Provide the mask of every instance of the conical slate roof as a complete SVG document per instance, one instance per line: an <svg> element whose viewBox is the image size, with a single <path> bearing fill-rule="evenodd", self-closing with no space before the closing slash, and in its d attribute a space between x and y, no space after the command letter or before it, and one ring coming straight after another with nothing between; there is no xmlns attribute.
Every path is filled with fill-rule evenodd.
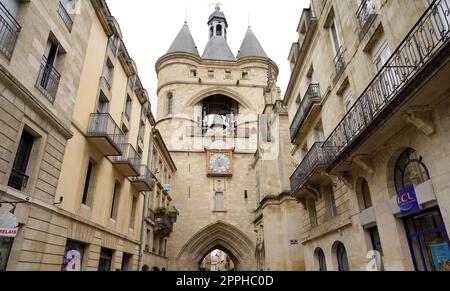
<svg viewBox="0 0 450 291"><path fill-rule="evenodd" d="M223 37L218 36L214 36L209 39L209 40L204 52L202 56L203 59L211 60L234 61L235 61L235 57L228 45L225 38Z"/></svg>
<svg viewBox="0 0 450 291"><path fill-rule="evenodd" d="M237 60L245 57L260 57L267 58L267 56L259 41L258 40L250 27L249 27L245 36L242 44L237 56Z"/></svg>
<svg viewBox="0 0 450 291"><path fill-rule="evenodd" d="M188 26L186 22L185 23L177 36L173 42L167 53L183 52L190 53L195 55L200 56L198 50L191 33Z"/></svg>

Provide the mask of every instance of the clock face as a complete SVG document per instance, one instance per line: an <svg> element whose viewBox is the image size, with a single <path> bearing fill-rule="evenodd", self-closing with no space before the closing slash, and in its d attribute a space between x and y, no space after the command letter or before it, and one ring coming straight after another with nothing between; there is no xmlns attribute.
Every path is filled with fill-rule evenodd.
<svg viewBox="0 0 450 291"><path fill-rule="evenodd" d="M210 160L211 170L215 173L219 174L228 173L230 170L230 165L231 165L229 156L225 154L219 153L212 155Z"/></svg>

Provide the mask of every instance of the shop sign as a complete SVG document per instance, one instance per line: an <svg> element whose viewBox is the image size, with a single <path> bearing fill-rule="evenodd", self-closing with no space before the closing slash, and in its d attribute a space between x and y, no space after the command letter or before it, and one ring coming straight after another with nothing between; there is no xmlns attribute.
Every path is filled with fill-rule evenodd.
<svg viewBox="0 0 450 291"><path fill-rule="evenodd" d="M414 185L412 185L403 189L397 193L397 202L398 206L402 213L407 213L418 210L420 209L415 190Z"/></svg>
<svg viewBox="0 0 450 291"><path fill-rule="evenodd" d="M0 213L0 237L16 237L16 236L18 232L18 221L15 215L11 213L7 212L8 213Z"/></svg>

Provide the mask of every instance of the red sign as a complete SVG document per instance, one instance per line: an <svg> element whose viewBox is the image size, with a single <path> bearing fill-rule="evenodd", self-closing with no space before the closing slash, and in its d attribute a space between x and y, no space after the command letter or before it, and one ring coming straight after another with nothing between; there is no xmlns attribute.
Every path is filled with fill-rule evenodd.
<svg viewBox="0 0 450 291"><path fill-rule="evenodd" d="M18 233L18 229L16 228L0 228L0 237L16 237L17 233Z"/></svg>

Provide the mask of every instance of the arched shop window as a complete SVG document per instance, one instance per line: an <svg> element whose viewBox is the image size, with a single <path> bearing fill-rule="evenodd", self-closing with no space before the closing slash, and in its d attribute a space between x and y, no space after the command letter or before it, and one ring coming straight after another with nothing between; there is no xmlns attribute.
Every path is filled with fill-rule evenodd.
<svg viewBox="0 0 450 291"><path fill-rule="evenodd" d="M401 154L396 164L395 169L395 176L394 178L396 190L399 191L409 186L414 185L419 185L429 180L430 176L429 172L426 166L423 161L422 157L418 155L416 151L410 148Z"/></svg>
<svg viewBox="0 0 450 291"><path fill-rule="evenodd" d="M350 271L348 259L346 250L344 245L340 242L339 241L336 245L336 255L337 259L338 271Z"/></svg>
<svg viewBox="0 0 450 291"><path fill-rule="evenodd" d="M450 243L442 216L439 207L421 209L410 213L404 213L403 220L410 249L414 269L418 271L435 271L450 270ZM413 149L409 148L400 155L395 166L395 187L398 192L408 187L421 185L431 179L428 169L422 157ZM414 193L417 195L423 195L423 193Z"/></svg>
<svg viewBox="0 0 450 291"><path fill-rule="evenodd" d="M317 257L319 265L319 271L323 272L327 271L327 268L325 255L322 249L319 248L317 251Z"/></svg>

